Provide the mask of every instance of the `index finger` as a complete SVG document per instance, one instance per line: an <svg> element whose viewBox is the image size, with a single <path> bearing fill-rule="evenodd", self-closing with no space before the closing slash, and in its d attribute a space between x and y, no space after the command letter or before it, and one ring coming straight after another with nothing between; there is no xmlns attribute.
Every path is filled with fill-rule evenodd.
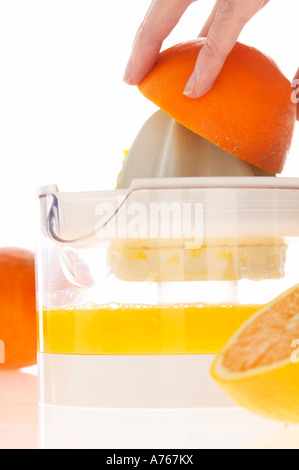
<svg viewBox="0 0 299 470"><path fill-rule="evenodd" d="M133 46L131 56L128 63L124 78L124 81L129 84L134 85L138 84L147 74L152 68L156 62L164 39L168 36L186 10L195 0L154 0L151 4L149 9L143 21L138 30Z"/></svg>
<svg viewBox="0 0 299 470"><path fill-rule="evenodd" d="M235 44L242 30L246 24L265 4L265 0L251 0L251 2L243 0L222 0L216 3L215 17L212 16L205 45L200 52L197 59L194 71L187 84L184 93L191 98L196 98L205 95L212 87L228 56Z"/></svg>

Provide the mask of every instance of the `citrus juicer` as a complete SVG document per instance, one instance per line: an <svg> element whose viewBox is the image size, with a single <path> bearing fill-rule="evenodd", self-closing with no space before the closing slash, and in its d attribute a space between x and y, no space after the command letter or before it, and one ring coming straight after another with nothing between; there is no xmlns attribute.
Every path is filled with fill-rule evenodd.
<svg viewBox="0 0 299 470"><path fill-rule="evenodd" d="M128 189L94 192L62 193L54 186L40 188L41 232L37 258L38 262L39 365L42 402L47 404L100 407L205 407L230 405L209 378L210 361L240 324L254 312L298 281L297 271L299 224L299 180L291 178L247 177L197 177L191 178L167 178L134 180Z"/></svg>
<svg viewBox="0 0 299 470"><path fill-rule="evenodd" d="M278 177L262 169L281 172L295 125L295 106L290 100L290 84L272 61L258 51L238 43L232 51L210 93L196 102L183 96L182 92L203 42L198 40L182 44L163 52L154 68L139 86L142 93L161 108L145 123L126 156L115 190L74 193L59 192L55 185L40 188L41 232L37 258L38 267L39 368L41 399L44 404L107 408L155 408L231 406L211 380L209 372L212 359L242 323L267 303L298 282L297 263L299 248L299 179ZM233 113L227 106L228 101L235 103Z"/></svg>

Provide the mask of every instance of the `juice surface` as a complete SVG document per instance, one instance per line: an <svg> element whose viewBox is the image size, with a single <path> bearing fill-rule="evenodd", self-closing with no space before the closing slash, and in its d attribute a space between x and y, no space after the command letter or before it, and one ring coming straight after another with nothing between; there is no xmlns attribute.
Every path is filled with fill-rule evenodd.
<svg viewBox="0 0 299 470"><path fill-rule="evenodd" d="M39 320L42 331L43 345L39 344L41 352L69 354L123 354L127 355L142 354L213 354L219 351L238 327L262 306L258 305L202 305L198 304L176 305L129 305L115 304L101 305L88 304L79 306L69 306L57 309L44 308Z"/></svg>

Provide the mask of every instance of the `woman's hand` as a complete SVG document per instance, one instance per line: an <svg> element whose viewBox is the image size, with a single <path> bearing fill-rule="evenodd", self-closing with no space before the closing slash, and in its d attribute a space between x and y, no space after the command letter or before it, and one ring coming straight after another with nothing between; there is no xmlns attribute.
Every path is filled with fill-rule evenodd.
<svg viewBox="0 0 299 470"><path fill-rule="evenodd" d="M191 98L196 98L204 95L210 90L222 67L228 55L234 46L244 26L257 12L267 4L270 0L217 0L212 11L199 35L207 38L204 46L198 56L194 71L186 85L184 93ZM156 62L164 39L168 36L190 4L196 0L153 0L147 13L137 33L133 46L132 53L125 72L124 81L132 85L138 84L149 72Z"/></svg>

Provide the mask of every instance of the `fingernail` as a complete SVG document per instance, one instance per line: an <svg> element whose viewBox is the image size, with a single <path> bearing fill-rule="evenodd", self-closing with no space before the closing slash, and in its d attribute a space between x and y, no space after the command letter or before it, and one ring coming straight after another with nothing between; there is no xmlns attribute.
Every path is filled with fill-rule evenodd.
<svg viewBox="0 0 299 470"><path fill-rule="evenodd" d="M193 93L196 85L197 80L197 76L195 70L190 77L185 88L183 92L184 95L189 96Z"/></svg>
<svg viewBox="0 0 299 470"><path fill-rule="evenodd" d="M133 63L132 56L131 56L127 64L123 78L123 81L128 84L130 84L131 77L132 73Z"/></svg>

